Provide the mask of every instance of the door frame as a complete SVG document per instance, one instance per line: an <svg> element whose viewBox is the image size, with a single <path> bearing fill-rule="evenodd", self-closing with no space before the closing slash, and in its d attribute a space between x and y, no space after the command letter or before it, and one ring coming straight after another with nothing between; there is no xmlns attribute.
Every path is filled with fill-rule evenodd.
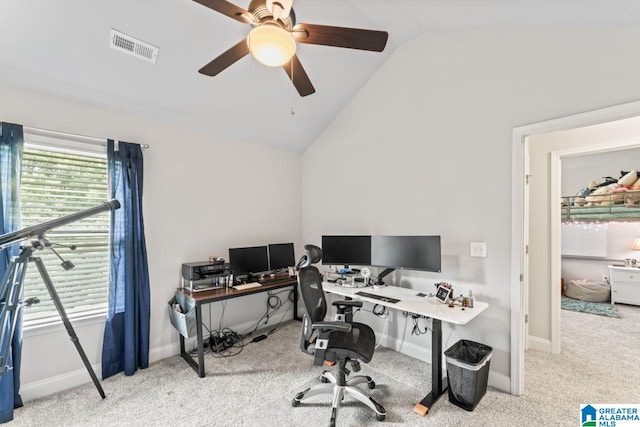
<svg viewBox="0 0 640 427"><path fill-rule="evenodd" d="M518 395L524 394L524 351L527 339L525 317L528 313L528 301L525 297L529 290L524 288L528 280L525 276L527 259L526 248L527 244L525 231L529 226L527 206L529 201L525 199L528 170L528 137L533 135L594 125L640 116L640 101L629 103L536 123L514 128L512 134L513 147L512 158L512 210L511 275L511 338L510 354L511 368L510 372L511 394ZM551 332L552 349L560 349L560 304L551 308L552 327ZM555 232L551 223L552 256L560 254L560 227L558 223ZM561 165L560 157L571 153L555 152L557 157L552 164L552 175ZM550 197L560 197L560 187L552 182ZM552 275L559 275L559 266L554 267L552 262ZM552 211L551 219L555 218ZM559 259L554 262L559 265ZM557 214L559 221L559 210Z"/></svg>

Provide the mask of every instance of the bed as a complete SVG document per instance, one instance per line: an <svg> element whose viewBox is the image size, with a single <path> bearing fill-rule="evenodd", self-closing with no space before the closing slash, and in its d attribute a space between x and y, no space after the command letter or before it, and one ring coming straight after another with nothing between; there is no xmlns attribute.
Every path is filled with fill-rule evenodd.
<svg viewBox="0 0 640 427"><path fill-rule="evenodd" d="M640 221L640 191L633 190L622 193L610 194L599 196L595 203L589 203L586 205L580 205L576 204L577 196L570 196L562 197L561 215L562 221L566 222L573 221L610 221L614 220L629 221Z"/></svg>

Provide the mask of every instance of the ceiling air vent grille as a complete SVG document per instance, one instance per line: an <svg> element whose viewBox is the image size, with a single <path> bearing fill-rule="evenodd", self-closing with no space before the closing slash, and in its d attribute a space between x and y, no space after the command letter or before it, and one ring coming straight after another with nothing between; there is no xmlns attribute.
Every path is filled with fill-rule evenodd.
<svg viewBox="0 0 640 427"><path fill-rule="evenodd" d="M155 64L159 48L137 39L113 29L111 29L110 38L110 47L121 52L128 54L151 63Z"/></svg>

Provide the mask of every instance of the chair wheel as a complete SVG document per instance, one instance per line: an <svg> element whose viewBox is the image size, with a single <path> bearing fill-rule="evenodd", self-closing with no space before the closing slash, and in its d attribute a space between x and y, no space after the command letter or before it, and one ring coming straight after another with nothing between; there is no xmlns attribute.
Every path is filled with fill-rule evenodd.
<svg viewBox="0 0 640 427"><path fill-rule="evenodd" d="M368 381L368 388L371 389L375 389L376 385L374 381L370 381L369 383Z"/></svg>
<svg viewBox="0 0 640 427"><path fill-rule="evenodd" d="M385 415L383 414L376 414L376 419L379 421L384 421L385 419Z"/></svg>
<svg viewBox="0 0 640 427"><path fill-rule="evenodd" d="M293 407L299 407L300 405L300 401L295 399L296 398L294 398L291 403Z"/></svg>

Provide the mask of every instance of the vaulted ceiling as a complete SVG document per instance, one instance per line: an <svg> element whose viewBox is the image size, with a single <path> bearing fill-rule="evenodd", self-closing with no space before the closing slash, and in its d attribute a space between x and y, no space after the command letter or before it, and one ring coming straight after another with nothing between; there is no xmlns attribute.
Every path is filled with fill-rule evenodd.
<svg viewBox="0 0 640 427"><path fill-rule="evenodd" d="M27 0L3 0L0 5L0 82L124 111L203 130L229 138L243 140L297 152L305 150L385 61L404 43L422 34L437 31L527 28L578 28L616 26L635 26L640 24L640 3L636 0L295 0L293 5L298 22L388 31L389 38L385 52L378 53L299 43L297 54L316 90L314 95L299 97L282 68L267 68L248 55L213 78L199 74L198 69L247 36L250 27L211 10L191 0L65 0L49 1ZM156 63L152 64L109 48L109 36L112 28L160 48ZM234 0L239 7L247 8L250 0Z"/></svg>

